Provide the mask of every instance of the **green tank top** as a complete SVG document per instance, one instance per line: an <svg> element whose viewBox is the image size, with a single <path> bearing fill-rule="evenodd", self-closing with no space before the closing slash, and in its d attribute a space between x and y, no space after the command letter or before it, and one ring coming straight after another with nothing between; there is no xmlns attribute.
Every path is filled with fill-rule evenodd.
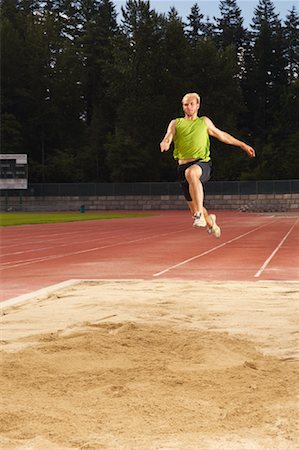
<svg viewBox="0 0 299 450"><path fill-rule="evenodd" d="M176 131L173 139L174 143L174 150L173 155L175 159L186 159L197 158L205 162L210 161L210 141L206 123L205 124L204 117L198 117L193 120L188 120L184 118L176 118Z"/></svg>

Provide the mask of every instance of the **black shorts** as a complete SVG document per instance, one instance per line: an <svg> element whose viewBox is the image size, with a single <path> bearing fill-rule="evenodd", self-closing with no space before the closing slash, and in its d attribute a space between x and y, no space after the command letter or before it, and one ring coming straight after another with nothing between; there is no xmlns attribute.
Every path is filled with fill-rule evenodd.
<svg viewBox="0 0 299 450"><path fill-rule="evenodd" d="M212 170L212 165L211 161L205 162L198 160L194 160L196 161L189 162L185 164L179 165L177 166L177 170L178 180L181 186L184 195L186 200L188 201L192 201L189 190L189 184L185 177L185 173L186 169L195 164L196 165L200 166L202 170L202 174L199 180L203 183L207 182L210 179Z"/></svg>

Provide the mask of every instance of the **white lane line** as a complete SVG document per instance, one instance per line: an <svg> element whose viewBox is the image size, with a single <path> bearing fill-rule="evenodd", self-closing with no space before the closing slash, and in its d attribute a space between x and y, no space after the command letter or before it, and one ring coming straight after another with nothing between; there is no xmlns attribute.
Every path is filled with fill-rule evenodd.
<svg viewBox="0 0 299 450"><path fill-rule="evenodd" d="M179 232L185 232L187 228L183 228L183 229L161 234L158 234L132 240L126 241L128 240L123 240L119 242L102 246L90 248L88 249L71 252L59 255L51 255L43 257L39 257L30 259L21 260L14 263L9 262L1 264L0 271L13 268L46 261L82 254L114 247L126 244L125 245L159 237L166 236L173 234L177 234Z"/></svg>
<svg viewBox="0 0 299 450"><path fill-rule="evenodd" d="M44 239L40 239L40 237L37 239L28 240L27 239L25 243L23 238L21 241L14 244L10 244L5 246L0 246L2 256L8 256L19 253L26 253L28 250L27 249L28 246L35 246L40 243L45 244L45 240L49 245L53 241L52 248L54 244L55 246L60 245L60 241L64 242L68 238L72 235L78 236L76 243L77 242L83 243L88 242L93 242L96 240L105 239L111 235L111 231L107 230L108 231L101 231L99 237L97 238L82 241L82 233L77 232L65 233L59 233L44 235ZM2 252L5 248L12 249L12 247L20 247L21 245L25 246L25 250L18 252L12 252L4 253ZM119 228L114 232L120 233ZM30 251L37 251L34 247ZM38 248L37 250L44 250L44 248ZM88 229L84 235L89 233ZM69 245L68 243L64 245ZM54 237L58 236L58 238ZM9 239L9 237L6 238Z"/></svg>
<svg viewBox="0 0 299 450"><path fill-rule="evenodd" d="M269 263L281 247L297 223L298 222L298 218L283 238L275 249L264 263L256 273L254 276L255 277L259 277L265 269Z"/></svg>
<svg viewBox="0 0 299 450"><path fill-rule="evenodd" d="M224 246L242 238L243 237L256 231L266 226L269 226L269 223L262 225L248 232L236 237L206 251L188 259L181 262L175 265L169 267L157 273L153 274L154 277L157 277L171 270L181 266L212 252ZM277 221L272 222L273 223Z"/></svg>
<svg viewBox="0 0 299 450"><path fill-rule="evenodd" d="M35 253L51 249L52 251L53 249L53 245L49 245L51 246L44 247L40 247L36 248L32 247L29 250L28 248L24 250L6 253L2 253L0 257L7 257L15 255L23 255L25 256L30 254L31 253ZM107 236L102 235L97 238L92 239L82 240L82 238L77 240L74 244L75 246L78 242L81 246L83 244L87 244L91 242L95 243L98 242L103 241L107 241ZM55 249L59 248L60 250L64 247L70 246L70 242L64 243L63 238L62 236L60 243L56 240L54 240ZM40 256L35 258L26 260L28 261L38 259L42 256ZM38 241L40 242L35 242L35 244L39 244L41 242L46 242L44 241ZM11 263L9 262L5 263L3 263L3 265L7 265ZM30 243L26 243L26 246L30 245ZM111 235L112 234L108 232L105 234L107 234ZM47 243L51 242L49 238ZM108 238L109 240L109 235Z"/></svg>

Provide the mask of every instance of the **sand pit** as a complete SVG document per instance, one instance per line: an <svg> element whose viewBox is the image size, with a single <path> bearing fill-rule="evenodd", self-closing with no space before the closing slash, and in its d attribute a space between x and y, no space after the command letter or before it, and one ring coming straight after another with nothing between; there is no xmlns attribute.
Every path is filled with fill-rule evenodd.
<svg viewBox="0 0 299 450"><path fill-rule="evenodd" d="M21 304L4 308L2 314L1 359L1 448L9 450L119 449L242 450L293 450L299 448L298 375L298 307L299 285L294 283L255 282L251 283L178 281L174 280L121 280L113 281L85 282Z"/></svg>

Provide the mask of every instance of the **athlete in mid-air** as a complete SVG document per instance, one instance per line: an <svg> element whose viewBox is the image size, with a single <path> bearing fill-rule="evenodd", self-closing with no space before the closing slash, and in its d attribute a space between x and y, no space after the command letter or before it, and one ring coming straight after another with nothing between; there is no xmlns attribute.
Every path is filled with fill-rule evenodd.
<svg viewBox="0 0 299 450"><path fill-rule="evenodd" d="M174 150L173 155L178 164L177 170L178 176L185 198L194 218L193 227L198 228L208 226L208 231L218 238L221 234L220 228L216 222L216 215L208 213L204 206L204 196L203 183L207 182L210 178L211 172L210 143L210 136L214 137L224 143L239 147L247 153L249 157L255 157L255 152L253 148L245 143L235 138L231 135L217 128L209 118L204 116L199 117L198 113L200 106L200 96L196 93L187 93L182 100L182 105L184 113L184 117L174 119L170 122L166 133L160 144L161 152L168 151L173 140L174 143Z"/></svg>

